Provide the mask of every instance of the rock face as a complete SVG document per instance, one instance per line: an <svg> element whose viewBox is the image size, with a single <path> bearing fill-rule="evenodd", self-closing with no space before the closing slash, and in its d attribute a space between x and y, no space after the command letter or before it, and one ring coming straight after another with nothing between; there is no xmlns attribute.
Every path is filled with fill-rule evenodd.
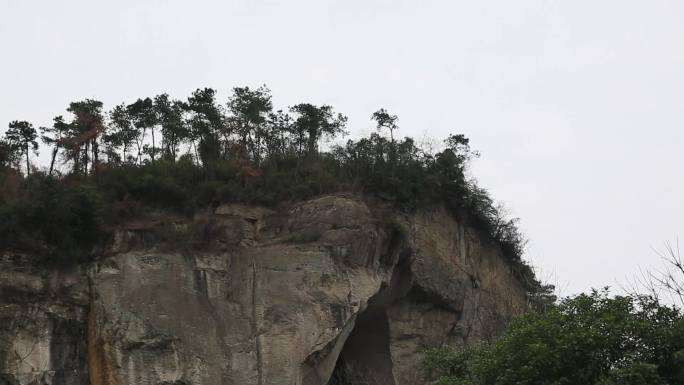
<svg viewBox="0 0 684 385"><path fill-rule="evenodd" d="M88 372L86 362L86 329L85 324L89 302L88 287L84 284L82 271L78 270L69 272L49 271L37 266L25 257L11 256L0 256L0 384L88 384Z"/></svg>
<svg viewBox="0 0 684 385"><path fill-rule="evenodd" d="M282 385L371 384L411 385L422 383L416 371L422 350L446 343L467 343L493 337L510 318L527 310L526 294L495 247L440 208L409 215L394 213L356 197L339 195L310 200L277 211L239 205L223 206L204 218L205 247L164 247L147 236L143 226L119 232L110 251L96 262L67 272L33 266L28 257L5 255L0 265L0 384L182 385L187 384ZM176 224L179 229L197 224Z"/></svg>

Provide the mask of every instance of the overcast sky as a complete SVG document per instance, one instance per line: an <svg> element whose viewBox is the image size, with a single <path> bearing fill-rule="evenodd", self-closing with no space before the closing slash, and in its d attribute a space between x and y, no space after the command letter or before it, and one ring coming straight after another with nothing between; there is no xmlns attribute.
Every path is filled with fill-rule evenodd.
<svg viewBox="0 0 684 385"><path fill-rule="evenodd" d="M401 135L443 137L450 133L465 133L483 155L473 163L472 174L521 220L521 226L530 239L528 258L568 294L623 281L641 268L660 265L653 248L660 249L663 242L684 235L684 150L684 1L603 0L399 1L344 0L336 1L67 0L0 0L0 120L3 130L11 119L27 120L45 126L72 101L88 97L102 100L106 107L163 92L182 98L198 87L214 87L225 100L234 86L268 84L277 106L285 107L300 102L327 103L348 116L353 136L370 132L370 114L381 106L400 116Z"/></svg>

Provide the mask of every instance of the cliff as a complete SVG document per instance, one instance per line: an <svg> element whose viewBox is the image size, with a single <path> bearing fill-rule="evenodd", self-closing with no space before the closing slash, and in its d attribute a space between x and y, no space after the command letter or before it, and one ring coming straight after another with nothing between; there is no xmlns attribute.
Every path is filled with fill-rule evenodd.
<svg viewBox="0 0 684 385"><path fill-rule="evenodd" d="M411 214L400 213L351 195L333 195L310 200L276 210L228 204L191 222L173 221L171 238L202 222L203 247L175 246L160 242L156 222L143 220L117 232L114 243L96 262L68 269L49 268L35 264L35 256L4 254L0 263L0 384L24 384L159 385L163 384L306 385L375 383L400 385L421 384L417 371L421 350L448 342L469 343L494 336L510 318L527 310L525 291L496 247L440 207Z"/></svg>

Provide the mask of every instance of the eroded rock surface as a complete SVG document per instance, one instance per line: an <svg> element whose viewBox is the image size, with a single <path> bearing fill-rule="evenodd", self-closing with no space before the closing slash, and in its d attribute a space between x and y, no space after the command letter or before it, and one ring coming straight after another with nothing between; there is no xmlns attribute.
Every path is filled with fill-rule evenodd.
<svg viewBox="0 0 684 385"><path fill-rule="evenodd" d="M45 269L26 256L1 255L0 260L0 384L50 384L59 385L88 383L86 359L86 322L89 299L87 285L83 280L84 274L78 269L68 272Z"/></svg>
<svg viewBox="0 0 684 385"><path fill-rule="evenodd" d="M467 343L496 335L508 319L526 310L526 295L497 250L440 208L409 215L383 212L381 207L356 197L340 195L321 197L275 211L257 207L230 205L218 207L209 217L213 229L206 248L175 249L140 240L143 226L118 234L110 253L99 261L66 273L38 268L27 269L32 264L21 257L4 256L0 273L0 384L128 384L159 385L163 384L308 385L370 383L404 385L421 383L416 370L422 350L448 342ZM388 216L395 225L386 224Z"/></svg>

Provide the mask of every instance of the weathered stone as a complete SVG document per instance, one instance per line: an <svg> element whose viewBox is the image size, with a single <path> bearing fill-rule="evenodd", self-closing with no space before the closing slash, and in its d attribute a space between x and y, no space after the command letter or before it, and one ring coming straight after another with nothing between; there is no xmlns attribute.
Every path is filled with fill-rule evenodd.
<svg viewBox="0 0 684 385"><path fill-rule="evenodd" d="M0 257L0 384L51 384L58 385L87 384L86 346L86 317L88 300L86 278L79 269L67 271L56 269L47 270L40 267L42 263L30 257L6 254Z"/></svg>
<svg viewBox="0 0 684 385"><path fill-rule="evenodd" d="M313 385L368 382L399 385L422 383L416 371L422 350L449 342L467 343L495 336L509 318L526 311L526 294L497 250L442 209L426 210L410 215L397 214L392 220L406 229L403 238L373 213L383 208L348 194L308 200L276 211L250 206L228 205L217 208L210 219L220 230L212 242L224 247L171 251L120 234L109 255L86 267L66 273L39 267L24 258L3 257L0 273L0 384L89 384L93 385L158 384ZM144 230L137 230L135 238L145 238Z"/></svg>

